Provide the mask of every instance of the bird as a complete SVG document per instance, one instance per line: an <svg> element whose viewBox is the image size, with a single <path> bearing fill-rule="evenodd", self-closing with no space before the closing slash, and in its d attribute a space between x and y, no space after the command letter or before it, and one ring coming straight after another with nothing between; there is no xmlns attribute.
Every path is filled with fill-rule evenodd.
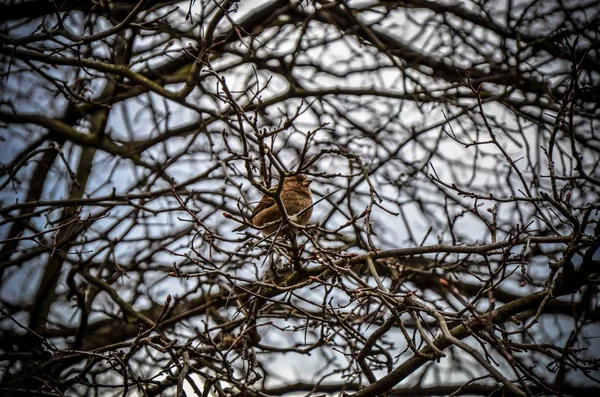
<svg viewBox="0 0 600 397"><path fill-rule="evenodd" d="M310 187L312 181L302 174L299 174L284 178L283 186L280 192L280 198L285 208L287 215L291 217L300 213L297 219L291 219L296 223L304 226L308 223L312 214L312 195ZM262 231L263 235L267 236L280 229L280 223L273 223L281 219L280 209L275 199L265 193L253 211L250 218L252 225ZM241 231L247 228L247 225L242 225L234 229L234 231ZM272 193L277 192L277 186L268 190ZM272 222L272 225L264 226Z"/></svg>

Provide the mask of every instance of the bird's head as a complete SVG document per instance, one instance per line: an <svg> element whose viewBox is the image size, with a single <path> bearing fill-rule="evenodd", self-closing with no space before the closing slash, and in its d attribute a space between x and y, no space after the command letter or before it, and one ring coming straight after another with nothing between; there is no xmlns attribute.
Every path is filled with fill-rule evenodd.
<svg viewBox="0 0 600 397"><path fill-rule="evenodd" d="M312 183L312 180L308 179L305 175L299 174L286 178L284 182L286 184L299 185L307 187Z"/></svg>

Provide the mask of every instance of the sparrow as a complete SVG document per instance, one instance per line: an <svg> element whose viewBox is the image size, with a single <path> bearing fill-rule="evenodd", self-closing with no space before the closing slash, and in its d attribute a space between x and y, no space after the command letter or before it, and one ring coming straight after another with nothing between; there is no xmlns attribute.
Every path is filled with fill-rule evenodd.
<svg viewBox="0 0 600 397"><path fill-rule="evenodd" d="M284 178L283 186L280 192L280 197L288 216L293 216L302 212L294 222L301 225L306 225L311 217L312 211L312 194L309 186L312 182L305 175L298 175ZM250 218L251 223L257 228L260 229L265 236L277 231L280 227L280 223L274 223L268 226L264 225L281 220L281 215L279 207L273 197L265 194L253 211ZM234 231L241 231L247 228L245 224L234 229ZM277 192L277 186L268 190L273 193Z"/></svg>

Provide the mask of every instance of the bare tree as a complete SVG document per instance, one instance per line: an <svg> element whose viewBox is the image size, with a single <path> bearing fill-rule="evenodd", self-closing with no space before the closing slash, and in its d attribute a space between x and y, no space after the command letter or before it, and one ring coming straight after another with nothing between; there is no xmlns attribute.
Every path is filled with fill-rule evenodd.
<svg viewBox="0 0 600 397"><path fill-rule="evenodd" d="M0 41L2 65L0 215L1 393L5 395L238 396L571 395L600 389L599 304L600 262L600 98L600 12L596 1L528 0L440 2L431 0L381 1L195 0L187 2L139 0L111 1L27 0L3 2ZM281 228L295 219L286 216L279 230L264 237L255 227L236 234L234 227L249 223L249 213L263 194L271 194L278 204L282 178L300 173L310 176L314 198L312 221L285 234Z"/></svg>

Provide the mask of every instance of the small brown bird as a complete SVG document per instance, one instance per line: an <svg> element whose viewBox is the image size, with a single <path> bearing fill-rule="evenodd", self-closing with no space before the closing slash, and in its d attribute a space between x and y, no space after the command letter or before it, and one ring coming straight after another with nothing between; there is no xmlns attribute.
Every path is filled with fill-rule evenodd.
<svg viewBox="0 0 600 397"><path fill-rule="evenodd" d="M312 181L303 175L295 175L285 179L280 193L280 197L288 216L293 216L301 212L297 219L293 220L300 225L306 225L311 217L312 211L312 194L309 186ZM266 226L265 225L276 221L281 220L281 214L278 206L274 198L265 194L252 212L250 220L255 227L261 230L264 235L269 235L279 229L280 224L276 223L272 225ZM240 231L246 229L247 225L242 225L234 229L234 231ZM269 189L272 193L276 193L277 187Z"/></svg>

